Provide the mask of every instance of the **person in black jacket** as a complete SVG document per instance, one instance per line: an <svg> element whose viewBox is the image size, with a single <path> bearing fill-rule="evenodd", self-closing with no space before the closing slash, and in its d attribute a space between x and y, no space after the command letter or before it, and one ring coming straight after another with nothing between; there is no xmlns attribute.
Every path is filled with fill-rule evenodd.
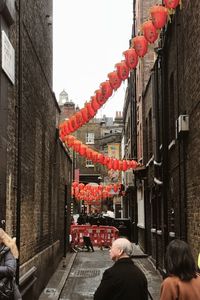
<svg viewBox="0 0 200 300"><path fill-rule="evenodd" d="M132 253L133 249L132 245L128 239L124 238L119 238L114 241L110 250L110 255L111 259L115 262L113 266L107 269L103 274L101 282L94 295L94 300L147 300L148 298L147 280L144 274L134 263L131 258Z"/></svg>
<svg viewBox="0 0 200 300"><path fill-rule="evenodd" d="M15 242L15 238L11 238L1 227L0 229L0 279L3 278L9 278L12 282L13 287L14 291L14 296L13 300L22 300L18 287L15 281L16 265L16 260L18 257L18 250Z"/></svg>

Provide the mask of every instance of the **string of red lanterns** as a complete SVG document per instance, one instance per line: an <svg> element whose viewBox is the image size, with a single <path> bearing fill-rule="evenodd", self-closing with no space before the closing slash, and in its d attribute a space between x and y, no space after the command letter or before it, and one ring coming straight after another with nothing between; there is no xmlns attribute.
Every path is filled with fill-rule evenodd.
<svg viewBox="0 0 200 300"><path fill-rule="evenodd" d="M115 65L116 70L107 74L108 78L106 81L101 83L98 90L97 89L89 102L85 104L84 108L74 114L68 121L61 124L60 127L60 135L62 138L67 135L75 131L93 118L97 112L113 93L113 89L115 92L120 86L122 82L127 79L131 70L135 69L138 63L138 58L143 57L147 53L148 49L148 43L154 43L157 39L159 35L159 30L164 27L168 20L169 15L173 13L179 4L181 6L181 0L164 0L164 5L155 5L150 8L150 17L151 19L143 23L141 27L142 31L142 35L135 36L132 40L132 44L131 48L123 52L125 59Z"/></svg>
<svg viewBox="0 0 200 300"><path fill-rule="evenodd" d="M106 185L96 185L96 186L88 184L79 183L75 181L75 182L72 183L72 194L75 198L75 199L79 201L83 200L85 203L90 204L96 204L100 202L102 200L113 197L113 194L118 194L122 191L120 191L121 183L117 183Z"/></svg>
<svg viewBox="0 0 200 300"><path fill-rule="evenodd" d="M87 146L77 139L72 135L66 135L62 136L61 137L62 141L69 147L71 148L81 156L85 156L88 160L92 160L94 163L98 163L105 166L106 167L110 170L114 170L125 171L129 169L134 169L140 165L134 160L121 160L109 157L102 154Z"/></svg>

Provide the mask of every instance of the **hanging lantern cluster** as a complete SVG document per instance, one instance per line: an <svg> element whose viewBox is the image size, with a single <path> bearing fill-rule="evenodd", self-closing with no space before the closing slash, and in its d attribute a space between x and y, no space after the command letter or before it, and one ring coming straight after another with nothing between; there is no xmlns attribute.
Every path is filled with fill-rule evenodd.
<svg viewBox="0 0 200 300"><path fill-rule="evenodd" d="M106 185L98 185L94 186L89 184L78 183L76 181L72 183L72 194L75 198L77 200L84 200L84 203L91 204L96 204L100 203L100 201L113 197L113 195L115 195L119 194L120 190L121 183L118 183Z"/></svg>
<svg viewBox="0 0 200 300"><path fill-rule="evenodd" d="M63 137L72 133L89 121L95 116L97 112L105 103L108 99L121 85L122 81L127 79L131 70L135 69L138 63L138 59L144 57L148 50L148 44L154 43L158 38L160 29L164 27L168 20L170 14L172 14L179 4L181 6L181 0L164 0L164 5L155 5L150 8L150 19L142 24L141 28L142 34L135 36L132 40L132 44L131 48L123 52L125 59L115 65L115 70L107 74L108 78L106 81L101 83L99 87L91 98L80 111L76 112L69 120L60 125L60 134L62 140Z"/></svg>
<svg viewBox="0 0 200 300"><path fill-rule="evenodd" d="M73 136L71 135L63 135L61 138L64 143L69 147L71 148L81 156L85 156L88 160L92 160L94 163L98 163L105 166L106 167L110 170L114 170L125 171L129 169L134 169L138 167L140 165L134 160L121 160L109 157L102 154L87 146Z"/></svg>

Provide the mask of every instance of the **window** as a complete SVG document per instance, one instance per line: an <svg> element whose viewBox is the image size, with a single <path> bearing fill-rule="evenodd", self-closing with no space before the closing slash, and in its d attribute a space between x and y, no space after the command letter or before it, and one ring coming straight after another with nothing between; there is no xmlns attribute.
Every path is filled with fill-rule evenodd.
<svg viewBox="0 0 200 300"><path fill-rule="evenodd" d="M86 144L94 144L94 133L86 133Z"/></svg>
<svg viewBox="0 0 200 300"><path fill-rule="evenodd" d="M93 168L94 166L93 161L91 160L86 160L86 167L89 168Z"/></svg>

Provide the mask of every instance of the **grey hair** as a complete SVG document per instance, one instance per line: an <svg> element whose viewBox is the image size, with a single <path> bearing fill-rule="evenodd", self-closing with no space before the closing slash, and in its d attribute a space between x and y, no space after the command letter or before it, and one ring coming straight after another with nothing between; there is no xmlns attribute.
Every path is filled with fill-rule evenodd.
<svg viewBox="0 0 200 300"><path fill-rule="evenodd" d="M133 247L130 241L126 238L120 238L116 239L113 243L113 245L117 247L118 249L123 251L124 253L130 257L133 253Z"/></svg>

